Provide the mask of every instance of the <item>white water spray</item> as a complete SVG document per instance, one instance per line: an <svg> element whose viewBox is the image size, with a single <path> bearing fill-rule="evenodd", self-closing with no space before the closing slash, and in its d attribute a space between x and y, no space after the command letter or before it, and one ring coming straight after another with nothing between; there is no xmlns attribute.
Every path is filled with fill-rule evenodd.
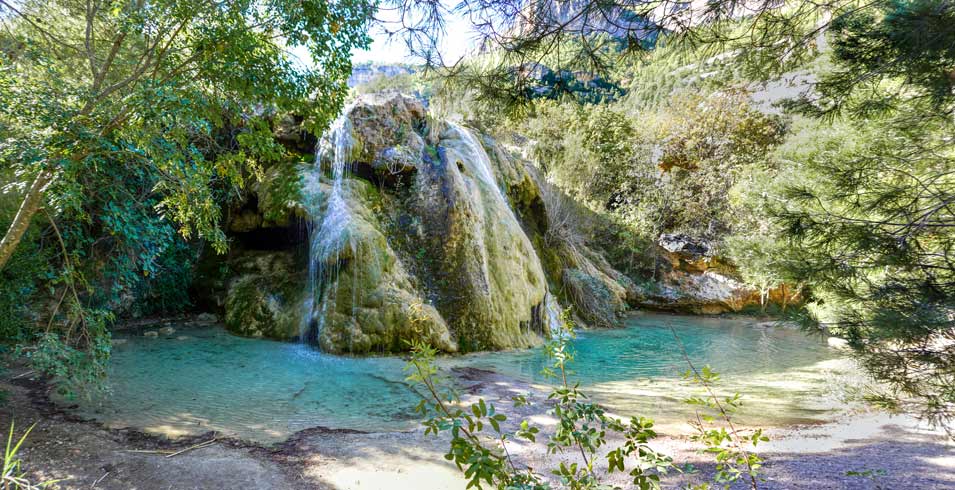
<svg viewBox="0 0 955 490"><path fill-rule="evenodd" d="M471 131L456 123L448 122L449 127L455 132L468 149L471 155L470 161L476 163L476 171L477 177L482 183L495 189L499 201L509 212L515 226L520 228L519 222L514 211L504 193L498 184L493 172L490 158L483 146L477 139ZM545 296L543 312L543 327L547 329L549 334L553 336L561 332L561 307L551 293L547 292ZM534 257L538 262L540 258Z"/></svg>
<svg viewBox="0 0 955 490"><path fill-rule="evenodd" d="M448 124L466 145L471 153L473 160L477 162L477 177L485 184L494 188L504 205L511 211L511 215L516 218L502 190L498 185L491 167L490 157L487 154L483 146L476 138L471 131L455 123L448 122Z"/></svg>
<svg viewBox="0 0 955 490"><path fill-rule="evenodd" d="M354 247L349 231L351 215L346 198L347 190L343 182L348 172L348 160L354 143L351 134L352 129L347 107L332 125L319 143L313 168L304 178L303 194L310 214L313 218L310 227L309 269L307 283L307 294L304 304L305 309L299 335L302 340L316 341L321 333L331 298L336 296L336 292L324 289L335 283L338 275L341 251L348 247ZM324 203L324 213L322 209L322 159L331 157L332 182L331 190ZM315 219L320 213L321 220Z"/></svg>

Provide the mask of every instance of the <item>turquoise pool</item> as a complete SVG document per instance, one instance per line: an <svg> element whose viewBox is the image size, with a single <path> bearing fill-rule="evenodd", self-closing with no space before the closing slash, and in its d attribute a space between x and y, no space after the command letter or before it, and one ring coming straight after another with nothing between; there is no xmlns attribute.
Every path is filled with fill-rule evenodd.
<svg viewBox="0 0 955 490"><path fill-rule="evenodd" d="M356 358L327 355L302 345L234 337L220 328L180 328L174 334L151 338L132 336L114 349L108 395L78 404L77 413L115 427L133 427L173 436L212 431L263 442L281 441L298 430L317 426L374 431L407 429L417 424L411 411L419 397L404 383L403 360L397 357ZM690 390L679 378L687 366L673 336L676 331L694 364L712 366L723 374L722 391L739 391L749 400L743 416L759 423L809 422L820 419L834 407L829 388L835 379L848 373L845 364L824 340L787 328L759 326L748 320L643 314L633 316L622 330L583 331L574 343L577 355L573 374L593 397L621 415L651 415L662 422L682 420L688 412L680 401ZM477 354L442 359L441 364L448 367L465 366L488 369L531 383L544 385L550 381L540 374L547 361L541 349Z"/></svg>

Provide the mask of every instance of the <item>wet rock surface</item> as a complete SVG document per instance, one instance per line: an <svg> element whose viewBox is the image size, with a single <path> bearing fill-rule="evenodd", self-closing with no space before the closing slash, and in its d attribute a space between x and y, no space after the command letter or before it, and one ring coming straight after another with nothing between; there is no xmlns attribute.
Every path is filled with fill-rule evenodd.
<svg viewBox="0 0 955 490"><path fill-rule="evenodd" d="M413 98L393 94L366 96L349 106L339 127L344 134L329 133L319 143L314 166L286 164L267 169L267 179L257 187L254 200L233 213L231 226L244 245L225 261L228 271L207 274L213 311L222 311L228 329L242 335L280 339L307 338L331 353L367 353L405 351L410 340L423 340L447 352L533 346L546 336L556 309L543 306L550 290L562 301L579 305L580 319L591 326L616 326L626 306L627 289L621 275L595 257L543 262L539 255L549 253L541 238L549 225L541 191L526 163L506 152L494 140L460 125L431 118L422 104ZM308 240L299 240L297 248L271 249L266 238L277 227L313 236L311 257L303 256ZM336 172L336 158L344 158L343 172ZM321 276L311 288L308 274ZM298 168L297 182L288 177ZM291 138L286 127L281 137ZM333 205L335 216L327 217Z"/></svg>

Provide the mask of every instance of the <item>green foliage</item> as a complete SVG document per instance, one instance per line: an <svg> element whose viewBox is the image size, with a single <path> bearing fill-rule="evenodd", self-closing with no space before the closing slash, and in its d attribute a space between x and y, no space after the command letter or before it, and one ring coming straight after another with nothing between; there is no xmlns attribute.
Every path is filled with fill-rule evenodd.
<svg viewBox="0 0 955 490"><path fill-rule="evenodd" d="M764 258L783 253L783 259L755 261L755 268L810 286L812 297L804 318L807 325L820 325L848 339L863 364L879 380L888 382L889 390L868 397L880 405L917 411L930 421L943 423L955 416L955 370L952 343L955 327L951 313L955 299L955 268L952 261L955 222L950 208L955 192L952 170L955 165L950 139L955 126L950 117L955 103L951 66L955 11L949 2L927 0L910 2L882 1L851 9L835 8L831 27L832 67L817 84L818 94L794 106L816 119L803 122L773 157L781 170L767 190L767 205L758 214L773 221L770 234L782 238L762 252Z"/></svg>
<svg viewBox="0 0 955 490"><path fill-rule="evenodd" d="M20 248L4 269L0 270L0 338L11 343L27 337L31 313L30 306L42 284L42 280L48 276L49 270L47 251L40 247L35 233L31 233L21 243ZM4 223L0 223L0 228L5 228Z"/></svg>
<svg viewBox="0 0 955 490"><path fill-rule="evenodd" d="M748 92L728 90L707 95L683 93L673 94L664 105L647 104L641 113L629 112L634 105L625 103L583 106L570 102L542 102L535 105L533 115L517 126L517 130L535 138L529 155L546 172L548 180L594 214L588 240L602 248L615 267L631 274L649 276L655 273L657 239L662 233L679 232L720 242L736 229L745 230L755 221L747 203L733 202L731 190L738 185L752 184L755 176L776 172L764 156L781 142L787 128L781 118L760 113L751 106Z"/></svg>
<svg viewBox="0 0 955 490"><path fill-rule="evenodd" d="M623 444L610 450L606 456L610 472L628 472L633 487L643 489L660 488L660 475L674 469L671 459L655 451L647 443L656 436L652 420L634 417L627 422L611 417L598 405L588 400L578 387L568 383L566 365L574 359L570 342L574 336L574 326L565 312L563 329L545 347L554 364L546 371L559 379L559 384L548 397L558 422L547 442L547 449L550 454L579 453L584 462L563 461L550 472L560 483L561 487L578 490L615 488L601 482L596 466L596 461L607 442L608 434L613 432L623 438ZM406 367L409 382L425 388L426 394L416 410L427 418L424 423L428 434L450 433L450 448L445 458L455 463L469 481L468 488L528 489L546 489L552 487L545 478L531 469L517 466L508 452L508 442L521 439L534 443L542 434L540 429L524 419L511 430L504 425L508 418L482 399L465 409L460 407L457 395L447 380L442 378L434 363L435 349L416 342L412 346L412 356ZM513 399L515 407L528 405L527 397L519 396Z"/></svg>
<svg viewBox="0 0 955 490"><path fill-rule="evenodd" d="M198 237L222 253L228 243L220 226L222 204L261 177L263 168L288 159L288 152L273 138L270 119L279 113L303 114L307 129L322 130L337 114L346 95L352 47L366 45L365 28L374 6L362 1L164 1L145 3L57 1L5 2L0 11L0 170L5 179L4 191L27 202L37 199L24 218L35 227L22 246L44 246L39 256L48 258L43 277L33 274L41 268L9 264L25 274L22 285L4 284L4 300L38 289L50 298L35 298L34 305L51 305L24 325L37 335L37 349L24 348L41 369L56 376L77 376L84 386L90 377L79 372L86 368L101 376L108 351L108 325L118 314L138 309L142 314L177 310L187 305L186 286L191 280L195 245L184 242ZM293 47L310 54L313 64L299 62L289 51Z"/></svg>
<svg viewBox="0 0 955 490"><path fill-rule="evenodd" d="M198 257L198 251L196 247L175 236L163 251L156 257L153 272L145 273L143 278L137 281L133 294L136 300L131 308L135 314L147 316L151 315L180 313L188 309L192 304L189 293L195 274L195 267Z"/></svg>
<svg viewBox="0 0 955 490"><path fill-rule="evenodd" d="M869 7L835 17L832 24L832 56L837 62L837 69L821 80L820 91L828 97L819 106L822 111L847 110L855 116L864 117L895 109L910 110L914 108L927 110L948 108L952 102L955 85L951 61L955 56L955 6L943 0L920 0L910 1L885 0L872 3Z"/></svg>
<svg viewBox="0 0 955 490"><path fill-rule="evenodd" d="M754 490L758 487L757 480L763 461L755 452L758 444L769 440L762 429L741 430L736 428L731 417L743 405L739 393L721 398L713 391L713 385L719 382L719 375L707 365L698 370L687 358L690 368L683 376L704 390L703 395L687 398L684 402L696 409L696 419L690 422L695 431L690 440L703 444L702 452L712 455L716 463L716 471L713 481L724 488L729 488L733 483L743 480ZM704 490L710 488L709 484L703 484L696 487Z"/></svg>
<svg viewBox="0 0 955 490"><path fill-rule="evenodd" d="M567 310L562 314L562 327L543 348L552 362L543 372L558 381L546 399L557 422L549 435L527 420L508 424L508 417L483 399L466 406L462 405L452 382L435 365L436 349L419 342L412 342L412 355L405 368L409 383L424 390L423 398L415 410L425 418L426 434L449 434L451 439L446 459L453 462L469 481L468 488L526 489L542 490L554 487L552 481L532 469L517 465L508 450L510 441L524 440L533 443L546 434L547 453L557 455L572 454L577 461L562 459L550 472L557 488L603 490L620 488L604 482L607 476L596 465L603 452L607 461L607 473L626 473L632 487L644 490L661 488L661 477L669 472L696 471L691 465L677 467L671 458L653 449L648 443L657 437L652 419L634 416L627 422L608 415L601 406L589 400L578 384L570 381L568 368L576 356L571 342L575 337L575 327ZM713 454L717 467L714 482L725 487L745 477L749 478L754 490L762 461L753 451L742 448L768 440L761 430L736 431L730 415L741 405L739 394L722 401L711 389L720 377L708 367L698 372L688 360L692 369L687 377L707 390L704 397L695 397L686 401L699 409L693 440L701 443L706 453ZM706 411L715 411L729 429L706 426L716 419ZM512 398L515 409L531 404L525 395ZM615 447L607 447L611 437L621 438L622 443ZM707 482L691 488L703 490L711 487Z"/></svg>
<svg viewBox="0 0 955 490"><path fill-rule="evenodd" d="M947 171L955 164L951 152L943 149L949 132L933 130L916 134L902 131L888 122L871 122L864 127L843 126L839 132L828 126L820 126L787 149L784 157L799 163L802 179L781 187L779 205L770 210L793 242L791 258L782 264L784 273L812 286L814 299L809 320L821 322L834 332L846 337L878 379L890 381L901 397L919 399L925 414L936 421L950 417L955 399L955 371L951 370L949 347L937 340L951 335L952 278L955 271L950 265L953 224L944 210L955 189Z"/></svg>
<svg viewBox="0 0 955 490"><path fill-rule="evenodd" d="M533 148L532 157L553 180L573 197L598 208L606 206L618 185L617 181L633 163L637 149L634 139L636 131L630 119L606 105L580 107L572 103L551 103L539 103L536 116L526 123L526 133L534 135L537 140Z"/></svg>
<svg viewBox="0 0 955 490"><path fill-rule="evenodd" d="M872 483L876 490L882 490L886 488L879 484L879 479L887 475L886 471L882 469L866 469L862 470L854 470L846 472L846 476L867 480Z"/></svg>
<svg viewBox="0 0 955 490"><path fill-rule="evenodd" d="M422 71L424 67L408 65L396 65L400 68L410 70L412 73L400 73L392 76L380 75L375 76L370 80L355 87L353 91L359 94L367 94L380 92L395 91L427 101L433 97L435 80L432 75ZM364 65L372 68L376 65L368 63ZM356 70L362 67L363 65L356 65Z"/></svg>
<svg viewBox="0 0 955 490"><path fill-rule="evenodd" d="M263 179L259 182L257 190L258 204L265 222L286 225L290 208L294 208L296 204L303 202L302 196L301 169L306 163L299 158L291 158L287 161L273 165L264 172Z"/></svg>
<svg viewBox="0 0 955 490"><path fill-rule="evenodd" d="M658 178L662 199L655 214L662 215L662 232L677 231L716 240L728 233L736 221L729 198L729 190L747 174L761 167L767 150L780 143L784 130L783 124L776 118L759 113L751 107L747 92L723 92L706 96L687 94L675 94L665 112L657 116L654 135L655 149L659 156L653 163L664 172ZM624 203L630 204L641 189L630 189L624 196ZM650 216L655 215L651 207Z"/></svg>

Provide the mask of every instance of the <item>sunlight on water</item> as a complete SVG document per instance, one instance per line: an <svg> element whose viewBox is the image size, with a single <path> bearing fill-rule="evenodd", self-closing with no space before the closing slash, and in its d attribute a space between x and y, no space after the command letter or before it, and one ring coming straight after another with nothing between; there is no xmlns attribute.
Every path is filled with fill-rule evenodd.
<svg viewBox="0 0 955 490"><path fill-rule="evenodd" d="M698 392L681 377L688 367L674 333L679 337L691 361L699 368L707 364L722 375L716 391L722 396L738 392L743 396L744 408L740 414L743 423L774 425L825 421L842 403L842 388L848 380L856 380L859 375L854 365L827 346L826 338L809 336L795 328L756 325L750 320L643 313L631 316L624 329L580 332L574 344L577 359L571 366L571 379L581 382L584 392L620 415L645 415L663 424L683 423L692 412L681 400ZM489 369L537 384L553 383L541 373L550 363L541 349L465 356L452 362L456 365Z"/></svg>
<svg viewBox="0 0 955 490"><path fill-rule="evenodd" d="M375 431L408 429L416 425L412 409L419 399L404 383L401 358L355 358L326 355L303 345L235 337L217 328L184 328L172 335L150 338L136 336L114 349L110 386L113 394L105 400L83 403L76 412L115 427L133 427L173 436L211 431L266 443L283 440L298 430L317 426ZM575 376L592 396L620 415L649 415L664 423L684 420L688 412L678 400L689 393L678 377L686 367L669 327L675 329L695 364L710 364L724 375L723 388L742 392L747 401L749 421L769 424L828 420L835 405L829 386L839 384L837 377L852 371L822 339L812 338L792 329L755 326L749 321L660 315L634 315L626 329L583 332L576 342ZM490 369L534 383L548 382L540 373L547 361L539 348L534 350L478 354L441 360L441 365Z"/></svg>

